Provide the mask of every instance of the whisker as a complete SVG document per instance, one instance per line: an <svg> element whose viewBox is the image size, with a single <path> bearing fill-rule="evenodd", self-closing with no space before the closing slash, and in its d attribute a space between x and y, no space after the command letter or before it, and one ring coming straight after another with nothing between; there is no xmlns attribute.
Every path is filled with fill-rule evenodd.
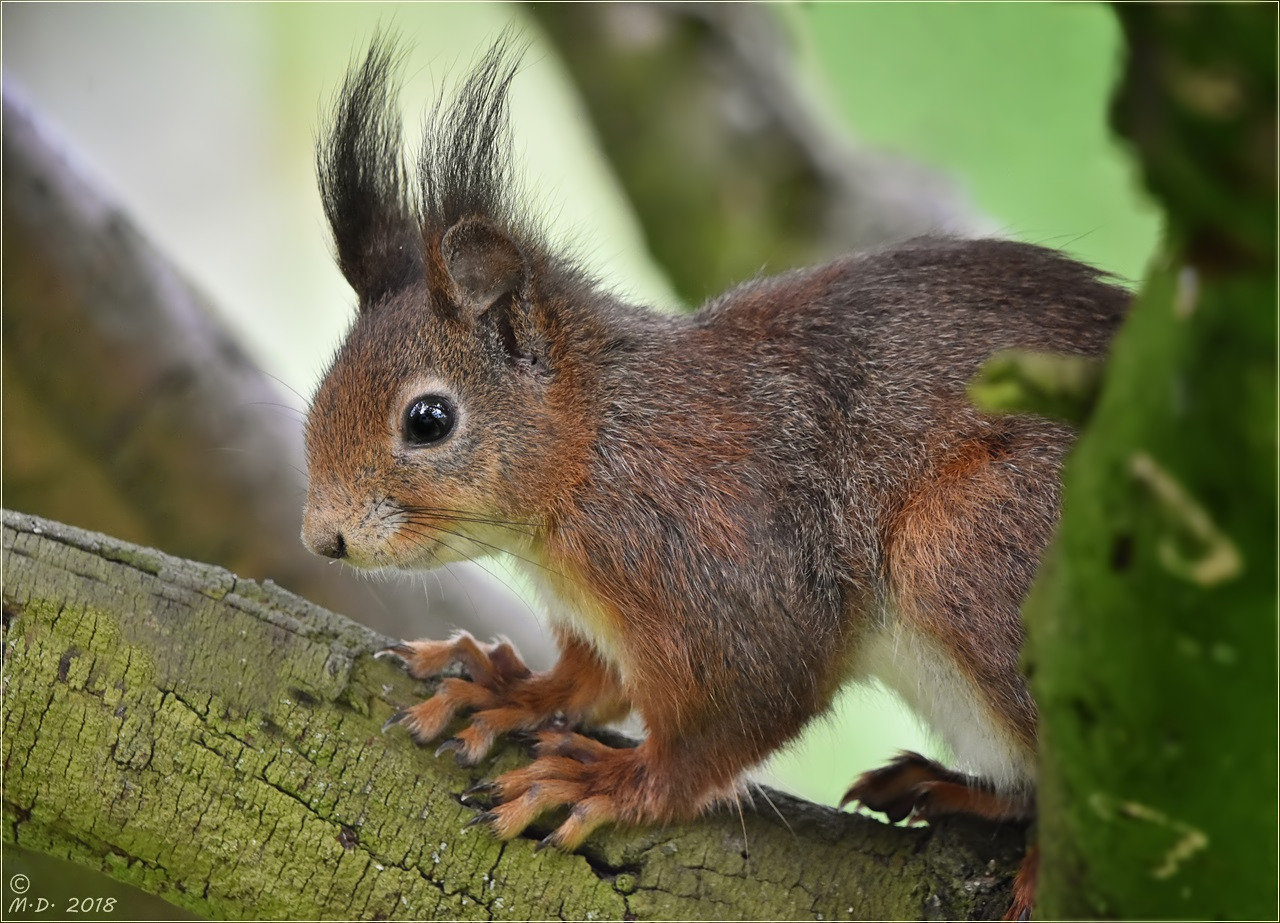
<svg viewBox="0 0 1280 923"><path fill-rule="evenodd" d="M306 412L300 408L294 407L277 402L263 401L252 401L250 402L244 402L243 406L252 407L264 407L276 409L284 411L291 415L300 422L306 419Z"/></svg>
<svg viewBox="0 0 1280 923"><path fill-rule="evenodd" d="M495 520L486 516L478 516L473 513L456 513L430 512L423 510L417 511L401 511L411 516L438 518L460 522L480 522L485 525L496 526L506 526L510 529L516 529L529 530L530 535L534 529L532 522L513 522L509 520Z"/></svg>
<svg viewBox="0 0 1280 923"><path fill-rule="evenodd" d="M781 812L773 801L769 796L767 788L762 785L756 784L752 787L758 791L791 834L795 837L795 832L786 816Z"/></svg>
<svg viewBox="0 0 1280 923"><path fill-rule="evenodd" d="M741 828L743 835L743 852L744 858L749 864L750 858L750 852L745 817L741 801L741 794L738 788L733 788L733 799L739 815Z"/></svg>
<svg viewBox="0 0 1280 923"><path fill-rule="evenodd" d="M482 547L490 549L494 552L506 554L530 566L535 567L561 579L565 579L563 574L540 562L532 560L509 550L483 541L461 532L445 529L440 529L449 534L473 543Z"/></svg>
<svg viewBox="0 0 1280 923"><path fill-rule="evenodd" d="M451 519L455 521L476 523L507 527L513 529L519 528L530 530L527 534L531 534L536 528L536 524L531 522L498 519L479 515L466 511L424 507L404 507L401 511L411 516L428 516Z"/></svg>
<svg viewBox="0 0 1280 923"><path fill-rule="evenodd" d="M422 506L406 506L402 508L407 512L411 512L434 513L469 516L478 514L471 510L457 509L444 507ZM521 525L531 526L535 523L515 520L504 520L496 519L493 521L506 522L514 522Z"/></svg>
<svg viewBox="0 0 1280 923"><path fill-rule="evenodd" d="M300 400L304 406L310 405L308 399L295 388L283 379L264 370L260 370L265 375L285 388Z"/></svg>
<svg viewBox="0 0 1280 923"><path fill-rule="evenodd" d="M448 530L450 526L457 527L454 533L461 536L470 537L468 526L483 526L489 524L482 520L460 520L447 517L441 517L434 519L421 519L403 520L404 524L431 529ZM507 531L513 534L515 543L523 544L534 538L534 533L508 527ZM504 545L500 550L506 550Z"/></svg>
<svg viewBox="0 0 1280 923"><path fill-rule="evenodd" d="M479 611L472 594L464 581L455 573L451 569L449 564L445 563L435 571L437 580L443 594L443 582L439 576L439 571L443 571L453 578L454 582L458 585L466 599L471 610L473 619L478 621L480 617Z"/></svg>
<svg viewBox="0 0 1280 923"><path fill-rule="evenodd" d="M400 527L400 531L408 534L417 538L432 540L436 539L436 533L441 530L421 528L416 527L420 524L409 523Z"/></svg>

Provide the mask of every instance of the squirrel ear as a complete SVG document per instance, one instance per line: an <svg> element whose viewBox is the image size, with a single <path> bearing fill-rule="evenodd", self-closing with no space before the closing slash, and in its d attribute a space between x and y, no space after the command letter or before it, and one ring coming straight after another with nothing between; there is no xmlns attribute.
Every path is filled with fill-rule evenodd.
<svg viewBox="0 0 1280 923"><path fill-rule="evenodd" d="M528 271L524 255L514 241L487 223L474 220L464 220L451 227L442 238L441 249L446 269L459 297L460 306L478 317L490 308L501 297L517 290L525 283Z"/></svg>

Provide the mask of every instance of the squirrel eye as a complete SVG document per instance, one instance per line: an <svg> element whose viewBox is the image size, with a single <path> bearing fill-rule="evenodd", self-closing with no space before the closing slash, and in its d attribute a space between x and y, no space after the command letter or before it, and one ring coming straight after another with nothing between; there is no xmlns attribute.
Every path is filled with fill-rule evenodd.
<svg viewBox="0 0 1280 923"><path fill-rule="evenodd" d="M445 439L453 430L455 422L455 413L453 405L447 398L437 395L426 395L414 399L410 404L405 414L403 426L404 436L407 442L421 446L429 445Z"/></svg>

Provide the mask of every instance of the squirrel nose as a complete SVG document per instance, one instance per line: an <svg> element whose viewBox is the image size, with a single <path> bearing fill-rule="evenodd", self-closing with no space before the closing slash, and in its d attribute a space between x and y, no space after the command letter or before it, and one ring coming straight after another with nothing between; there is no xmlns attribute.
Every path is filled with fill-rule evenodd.
<svg viewBox="0 0 1280 923"><path fill-rule="evenodd" d="M335 531L312 543L311 550L318 554L335 559L341 559L346 557L347 551L345 540L341 532Z"/></svg>
<svg viewBox="0 0 1280 923"><path fill-rule="evenodd" d="M340 530L333 526L315 522L311 516L305 518L302 536L303 543L314 553L336 560L340 560L347 557L348 551L344 536Z"/></svg>

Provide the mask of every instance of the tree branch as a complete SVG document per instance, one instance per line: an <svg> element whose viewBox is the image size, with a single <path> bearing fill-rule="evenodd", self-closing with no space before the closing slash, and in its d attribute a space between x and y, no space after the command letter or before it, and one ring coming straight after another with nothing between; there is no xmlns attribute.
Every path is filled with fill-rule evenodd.
<svg viewBox="0 0 1280 923"><path fill-rule="evenodd" d="M370 655L388 640L275 587L238 578L229 572L27 515L5 512L4 840L84 863L208 917L613 919L704 918L987 918L1002 911L1023 840L1021 830L962 823L902 829L764 791L741 814L724 809L692 825L661 830L609 830L595 836L580 854L535 853L533 836L502 844L480 828L462 829L475 812L460 803L457 792L525 758L511 745L480 770L465 770L379 727L395 711L432 691Z"/></svg>

